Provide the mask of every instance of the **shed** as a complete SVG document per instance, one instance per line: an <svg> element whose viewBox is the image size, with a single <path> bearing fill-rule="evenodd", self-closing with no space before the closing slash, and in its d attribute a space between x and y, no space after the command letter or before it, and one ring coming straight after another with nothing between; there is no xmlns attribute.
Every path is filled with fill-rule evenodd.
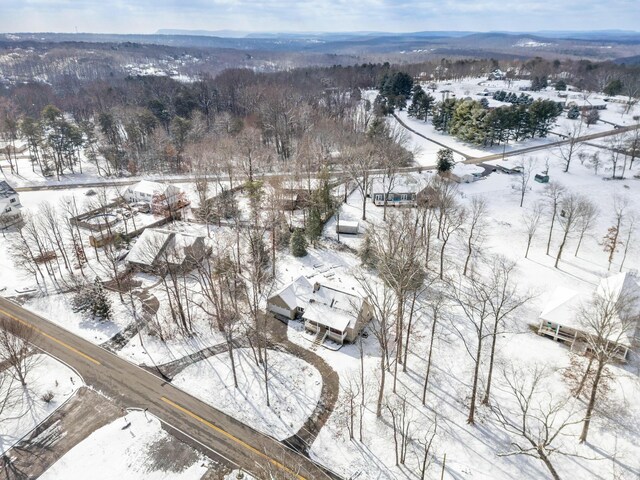
<svg viewBox="0 0 640 480"><path fill-rule="evenodd" d="M359 221L351 221L339 220L336 224L336 232L346 234L359 234Z"/></svg>

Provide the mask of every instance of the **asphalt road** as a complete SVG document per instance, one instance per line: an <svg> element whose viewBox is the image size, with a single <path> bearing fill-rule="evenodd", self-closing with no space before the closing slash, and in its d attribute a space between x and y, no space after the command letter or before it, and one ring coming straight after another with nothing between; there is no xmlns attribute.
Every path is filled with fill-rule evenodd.
<svg viewBox="0 0 640 480"><path fill-rule="evenodd" d="M279 474L274 478L311 479L339 479L340 477L321 468L302 455L286 448L280 442L262 434L186 393L155 375L95 345L6 299L0 297L0 315L29 326L36 330L32 343L42 350L56 357L78 371L86 383L124 407L148 408L149 412L190 437L192 441L210 450L211 457L224 463L239 466L261 478L267 477L267 472Z"/></svg>

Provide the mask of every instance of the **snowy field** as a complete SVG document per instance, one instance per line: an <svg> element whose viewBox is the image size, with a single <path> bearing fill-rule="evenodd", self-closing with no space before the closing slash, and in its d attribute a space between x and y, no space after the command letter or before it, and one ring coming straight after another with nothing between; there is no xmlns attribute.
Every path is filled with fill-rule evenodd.
<svg viewBox="0 0 640 480"><path fill-rule="evenodd" d="M177 461L177 457L181 459L171 447L171 442L176 442L163 430L159 421L151 415L138 411L132 411L125 416L99 429L77 445L40 476L40 480L79 479L90 478L94 480L200 480L207 471L207 460L186 445L188 462Z"/></svg>
<svg viewBox="0 0 640 480"><path fill-rule="evenodd" d="M83 381L72 369L50 356L42 354L35 354L27 361L31 365L27 377L27 384L24 388L15 383L11 386L13 393L5 409L0 409L0 453L4 453L49 416L69 398L83 385ZM47 403L41 397L48 392L53 392L53 399ZM0 398L5 399L8 384L4 384L0 390Z"/></svg>
<svg viewBox="0 0 640 480"><path fill-rule="evenodd" d="M263 368L256 365L251 349L240 348L234 350L238 381L238 388L234 388L231 364L228 352L191 365L173 379L173 384L220 410L261 432L281 440L288 438L298 431L314 409L320 397L322 378L316 369L302 360L289 354L270 350L268 354L270 408L266 403L266 394Z"/></svg>

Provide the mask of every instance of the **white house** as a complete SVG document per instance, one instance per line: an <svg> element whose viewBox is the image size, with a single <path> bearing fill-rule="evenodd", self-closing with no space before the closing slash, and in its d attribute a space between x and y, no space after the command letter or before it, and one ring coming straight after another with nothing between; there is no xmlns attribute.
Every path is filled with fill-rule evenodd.
<svg viewBox="0 0 640 480"><path fill-rule="evenodd" d="M480 179L482 176L483 169L475 165L467 164L458 161L449 172L440 173L442 177L447 178L458 183L470 183Z"/></svg>
<svg viewBox="0 0 640 480"><path fill-rule="evenodd" d="M385 196L387 206L416 206L421 196L428 188L428 179L419 174L398 174L392 177L386 176L376 176L371 179L369 187L369 195L376 206L383 206L385 203Z"/></svg>
<svg viewBox="0 0 640 480"><path fill-rule="evenodd" d="M18 222L21 218L21 205L18 193L5 181L0 181L0 226L7 226Z"/></svg>
<svg viewBox="0 0 640 480"><path fill-rule="evenodd" d="M304 276L300 276L270 297L267 302L267 309L271 312L289 319L303 318L305 329L316 336L317 343L323 343L327 338L339 344L346 342L353 342L373 316L373 311L367 300L359 295L326 285L322 285L317 282L313 284Z"/></svg>
<svg viewBox="0 0 640 480"><path fill-rule="evenodd" d="M579 318L579 308L590 300L590 296L564 287L558 287L548 298L546 305L539 317L539 324L538 333L569 345L572 350L578 350L584 353L588 348L588 333ZM636 278L627 272L602 279L595 291L595 294L615 304L622 295L628 295L630 299L634 299L636 304L634 314L637 318L640 313L640 306L634 296L640 292L640 287ZM635 332L616 330L615 325L609 338L619 347L615 355L621 360L626 360ZM622 329L623 322L617 319Z"/></svg>
<svg viewBox="0 0 640 480"><path fill-rule="evenodd" d="M160 206L173 209L177 206L181 198L181 190L173 185L143 180L128 187L125 191L123 196L128 203L147 203L153 206L154 204Z"/></svg>

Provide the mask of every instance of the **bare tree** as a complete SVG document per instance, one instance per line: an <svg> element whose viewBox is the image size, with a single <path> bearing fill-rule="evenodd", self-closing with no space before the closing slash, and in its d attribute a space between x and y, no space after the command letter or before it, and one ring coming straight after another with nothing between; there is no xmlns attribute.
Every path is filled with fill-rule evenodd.
<svg viewBox="0 0 640 480"><path fill-rule="evenodd" d="M428 290L427 303L431 318L431 325L427 359L427 365L423 385L422 400L422 404L426 405L426 396L428 389L433 356L433 349L436 337L437 328L439 321L444 313L446 306L446 297L439 290L433 289Z"/></svg>
<svg viewBox="0 0 640 480"><path fill-rule="evenodd" d="M632 214L628 216L627 223L627 233L626 238L624 242L624 248L623 257L620 265L619 272L622 272L623 267L631 244L632 238L635 232L636 223L637 219L636 215L632 213Z"/></svg>
<svg viewBox="0 0 640 480"><path fill-rule="evenodd" d="M568 238L579 226L580 220L585 214L585 212L592 212L595 208L589 199L579 194L572 193L563 197L560 203L561 212L558 220L562 228L563 235L561 243L559 247L554 266L557 269L562 254Z"/></svg>
<svg viewBox="0 0 640 480"><path fill-rule="evenodd" d="M582 135L583 127L582 115L579 122L571 126L565 133L565 142L558 149L558 154L564 165L564 172L568 172L572 160L577 153L582 149L583 145L578 139Z"/></svg>
<svg viewBox="0 0 640 480"><path fill-rule="evenodd" d="M522 218L525 226L527 238L527 244L525 253L525 257L527 259L531 244L539 225L542 215L544 208L543 203L537 202L534 206L532 210L524 214Z"/></svg>
<svg viewBox="0 0 640 480"><path fill-rule="evenodd" d="M487 270L491 272L486 285L493 324L490 335L491 339L489 362L485 393L481 404L489 404L498 335L515 312L527 303L532 297L531 293L521 293L517 282L514 278L516 266L514 262L503 256L494 257L492 263Z"/></svg>
<svg viewBox="0 0 640 480"><path fill-rule="evenodd" d="M367 197L369 194L370 184L369 171L378 165L377 153L373 146L366 143L355 145L348 153L347 156L349 160L345 167L348 171L349 176L356 186L362 196L362 220L366 220L366 211Z"/></svg>
<svg viewBox="0 0 640 480"><path fill-rule="evenodd" d="M553 457L557 455L571 455L556 445L568 428L582 421L581 417L567 409L568 399L554 399L550 391L546 389L543 382L549 373L543 368L536 365L531 371L517 370L513 367L506 369L503 373L506 386L504 390L512 399L508 407L496 404L491 409L501 427L512 436L511 449L497 455L502 456L524 455L541 460L554 480L560 480L560 477L552 462Z"/></svg>
<svg viewBox="0 0 640 480"><path fill-rule="evenodd" d="M527 158L521 157L516 164L520 171L520 174L516 181L516 189L520 194L520 207L524 207L523 206L524 199L526 194L529 189L529 185L531 177L533 170L534 163L534 159L530 157Z"/></svg>
<svg viewBox="0 0 640 480"><path fill-rule="evenodd" d="M590 201L583 204L580 217L579 217L577 225L577 229L579 233L578 240L574 256L577 256L581 245L583 240L585 236L591 229L594 223L597 218L599 212L597 206Z"/></svg>
<svg viewBox="0 0 640 480"><path fill-rule="evenodd" d="M33 338L34 334L33 328L26 324L18 321L2 318L0 321L0 363L6 363L14 379L20 382L23 387L27 385L27 378L35 362L35 357L33 356L29 345Z"/></svg>
<svg viewBox="0 0 640 480"><path fill-rule="evenodd" d="M556 183L552 183L545 189L545 195L547 198L547 204L551 214L549 234L547 243L546 254L549 255L553 231L558 212L559 205L561 200L565 194L565 188L562 184Z"/></svg>
<svg viewBox="0 0 640 480"><path fill-rule="evenodd" d="M392 335L395 325L393 319L393 313L396 309L395 304L395 299L392 290L388 287L386 283L379 284L368 278L365 274L361 273L356 278L362 288L367 299L373 310L373 316L370 327L380 347L380 370L381 374L376 407L376 417L381 418L385 389L386 377L386 373L389 368L389 362L392 339Z"/></svg>
<svg viewBox="0 0 640 480"><path fill-rule="evenodd" d="M443 217L440 229L441 246L440 249L440 267L439 276L441 280L444 279L444 268L445 250L451 237L461 230L464 224L467 212L464 208L458 205L447 208Z"/></svg>
<svg viewBox="0 0 640 480"><path fill-rule="evenodd" d="M467 239L466 243L467 249L467 254L464 265L463 271L463 275L467 275L470 260L475 251L477 251L482 243L484 237L486 222L485 216L487 211L487 203L485 197L473 197L470 208L467 229Z"/></svg>
<svg viewBox="0 0 640 480"><path fill-rule="evenodd" d="M419 289L424 282L425 274L422 264L422 243L419 233L418 218L409 209L400 213L392 215L382 229L370 228L376 267L381 279L392 289L396 297L396 333L395 337L396 347L396 361L394 365L394 393L396 388L398 364L403 364L403 349L405 306L411 293Z"/></svg>
<svg viewBox="0 0 640 480"><path fill-rule="evenodd" d="M467 423L471 425L475 423L476 400L477 396L484 341L490 334L487 330L486 324L492 315L490 300L486 285L473 271L464 284L462 278L456 283L450 281L449 286L452 292L452 301L462 312L462 318L466 321L460 326L454 317L452 324L458 335L461 339L466 350L473 363L473 370L472 383Z"/></svg>
<svg viewBox="0 0 640 480"><path fill-rule="evenodd" d="M632 286L627 283L620 285L609 279L602 282L590 301L584 304L579 308L577 316L582 328L585 333L584 340L587 349L593 357L596 367L582 430L580 437L580 442L586 442L591 421L596 405L598 394L603 372L606 366L614 361L624 350L637 324L638 297Z"/></svg>
<svg viewBox="0 0 640 480"><path fill-rule="evenodd" d="M616 195L613 202L614 223L612 227L609 228L608 232L603 241L604 251L608 253L608 268L610 271L614 256L621 242L619 238L620 236L623 223L629 204L628 198Z"/></svg>

